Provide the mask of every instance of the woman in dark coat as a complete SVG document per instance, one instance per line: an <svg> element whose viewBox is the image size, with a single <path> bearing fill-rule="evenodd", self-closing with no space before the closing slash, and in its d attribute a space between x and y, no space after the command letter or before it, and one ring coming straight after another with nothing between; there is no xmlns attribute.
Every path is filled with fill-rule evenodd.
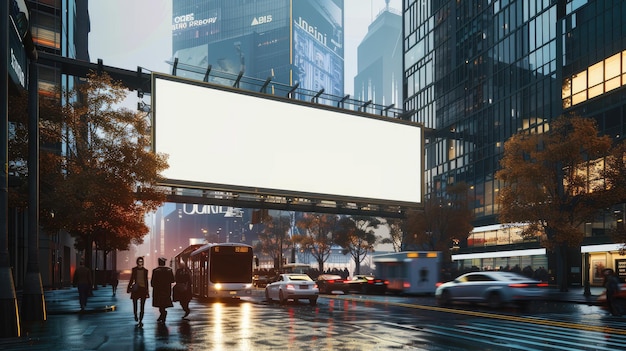
<svg viewBox="0 0 626 351"><path fill-rule="evenodd" d="M144 261L143 257L137 257L136 262L137 266L133 267L127 290L127 293L131 294L130 298L133 300L133 309L135 321L138 321L137 327L142 327L143 325L142 321L144 316L145 300L149 297L148 282L148 270L144 266ZM138 306L138 299L140 302L140 313L138 318L137 312Z"/></svg>
<svg viewBox="0 0 626 351"><path fill-rule="evenodd" d="M162 257L158 259L159 266L153 270L151 282L153 289L153 300L152 298L153 307L159 307L160 315L156 322L166 323L165 322L167 314L166 308L174 306L171 299L171 284L175 282L174 275L171 268L165 266L166 259Z"/></svg>
<svg viewBox="0 0 626 351"><path fill-rule="evenodd" d="M176 271L175 278L176 284L173 290L173 301L179 301L182 308L185 312L184 316L181 318L185 319L189 315L190 311L189 307L189 303L192 298L191 279L191 272L184 261L181 261L179 267Z"/></svg>

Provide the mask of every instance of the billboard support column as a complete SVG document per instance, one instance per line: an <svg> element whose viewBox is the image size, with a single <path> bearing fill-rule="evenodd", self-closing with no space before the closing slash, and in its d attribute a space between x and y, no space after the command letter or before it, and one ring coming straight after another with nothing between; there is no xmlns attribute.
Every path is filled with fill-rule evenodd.
<svg viewBox="0 0 626 351"><path fill-rule="evenodd" d="M0 114L2 118L0 130L0 144L2 148L0 164L2 168L0 179L0 310L4 312L0 313L0 337L17 337L21 336L19 313L12 271L10 264L8 248L8 84L9 28L9 8L11 1L2 1L0 7L0 32L2 36L0 47L0 70L3 78L0 78Z"/></svg>

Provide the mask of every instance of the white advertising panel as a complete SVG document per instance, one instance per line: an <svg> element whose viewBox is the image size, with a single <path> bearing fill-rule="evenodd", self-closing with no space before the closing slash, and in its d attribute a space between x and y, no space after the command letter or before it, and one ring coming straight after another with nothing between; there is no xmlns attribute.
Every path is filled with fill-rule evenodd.
<svg viewBox="0 0 626 351"><path fill-rule="evenodd" d="M222 189L264 189L283 194L313 194L322 199L369 200L373 203L419 204L422 200L423 132L419 125L370 115L353 113L328 107L231 89L199 82L184 81L165 75L153 75L153 84L154 152L168 154L169 168L161 174L166 178L165 184L206 184L209 189L218 185Z"/></svg>

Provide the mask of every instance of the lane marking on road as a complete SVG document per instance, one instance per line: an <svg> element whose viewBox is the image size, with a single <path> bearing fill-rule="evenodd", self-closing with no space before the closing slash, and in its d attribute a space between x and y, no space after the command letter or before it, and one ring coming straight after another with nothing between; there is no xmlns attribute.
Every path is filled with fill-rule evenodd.
<svg viewBox="0 0 626 351"><path fill-rule="evenodd" d="M525 323L553 326L567 328L611 334L626 335L626 330L605 326L601 326L587 325L569 322L550 320L532 317L528 317L508 315L493 313L474 311L455 309L443 307L422 305L388 301L367 300L356 298L337 296L332 298L360 302L365 302L384 305L388 305L407 308L457 314L478 317L511 321Z"/></svg>

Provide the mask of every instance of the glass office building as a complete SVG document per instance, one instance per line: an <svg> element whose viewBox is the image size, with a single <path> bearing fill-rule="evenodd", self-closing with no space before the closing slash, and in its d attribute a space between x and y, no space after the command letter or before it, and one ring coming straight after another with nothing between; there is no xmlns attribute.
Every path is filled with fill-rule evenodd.
<svg viewBox="0 0 626 351"><path fill-rule="evenodd" d="M29 21L32 40L37 51L54 54L59 56L89 61L88 47L87 43L90 24L87 0L26 0L29 16ZM74 246L74 240L67 232L61 231L55 233L39 233L39 254L38 261L43 287L58 287L71 285L72 266L76 266L78 254ZM10 263L14 270L15 284L18 289L23 288L28 262L28 218L26 208L20 207L8 207L8 222ZM38 92L40 99L47 98L58 99L58 89L71 89L78 83L79 78L61 74L61 67L39 60L37 64ZM55 152L64 153L61 143L53 145L41 145L42 148L54 148ZM10 174L10 187L19 184L20 174ZM29 80L33 72L28 72ZM40 119L47 116L40 115Z"/></svg>
<svg viewBox="0 0 626 351"><path fill-rule="evenodd" d="M526 243L515 228L504 227L498 220L497 194L500 185L495 177L506 140L519 131L541 133L547 130L550 121L563 114L573 113L598 120L600 131L618 140L623 138L626 110L626 2L615 0L600 1L582 0L489 0L467 1L437 0L405 0L403 5L405 110L413 111L411 119L432 129L426 144L425 188L428 195L443 195L450 184L463 181L469 185L475 215L474 232L470 234L467 244L453 257L460 265L492 269L507 266L551 266L551 256L536 242ZM606 230L616 221L615 216L601 216L585 227L587 235L581 251L571 253L570 282L575 283L590 272L585 271L581 252L591 255L590 259L611 267L618 265L619 255L617 245L598 246L611 243ZM624 211L618 205L614 211Z"/></svg>
<svg viewBox="0 0 626 351"><path fill-rule="evenodd" d="M176 75L203 80L205 71L210 70L257 78L262 82L271 77L272 81L290 86L298 84L300 88L316 91L324 90L325 94L343 96L344 59L343 0L294 1L290 0L179 0L173 2L172 36L174 57L184 70ZM219 77L211 76L212 82L223 83Z"/></svg>

